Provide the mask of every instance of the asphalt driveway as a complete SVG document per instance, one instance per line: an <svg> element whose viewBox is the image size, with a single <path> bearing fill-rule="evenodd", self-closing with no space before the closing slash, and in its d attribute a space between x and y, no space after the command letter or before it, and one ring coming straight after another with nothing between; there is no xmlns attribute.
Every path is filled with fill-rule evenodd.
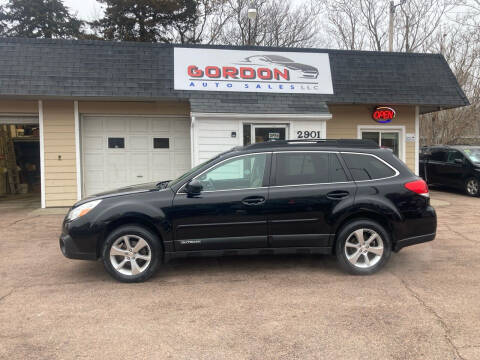
<svg viewBox="0 0 480 360"><path fill-rule="evenodd" d="M276 256L178 260L167 265L149 282L141 284L123 284L115 282L104 271L101 263L64 259L58 247L58 236L64 210L34 210L29 207L0 202L0 359L131 359L437 359L480 359L480 200L458 194L433 192L439 220L438 237L434 242L406 248L393 256L385 269L375 276L359 277L347 275L340 271L333 258L326 256Z"/></svg>

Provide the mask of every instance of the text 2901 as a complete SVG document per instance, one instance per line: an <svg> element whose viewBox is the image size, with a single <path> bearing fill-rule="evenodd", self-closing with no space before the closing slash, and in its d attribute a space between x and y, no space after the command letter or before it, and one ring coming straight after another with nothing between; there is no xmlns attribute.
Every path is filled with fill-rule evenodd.
<svg viewBox="0 0 480 360"><path fill-rule="evenodd" d="M319 131L310 131L306 130L308 131L297 131L297 138L300 139L317 139L321 138L321 132Z"/></svg>

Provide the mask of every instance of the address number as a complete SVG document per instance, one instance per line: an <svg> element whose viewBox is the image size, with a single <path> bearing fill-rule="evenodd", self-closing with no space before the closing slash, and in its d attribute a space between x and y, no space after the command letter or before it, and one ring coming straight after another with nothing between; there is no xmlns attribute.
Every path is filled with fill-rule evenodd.
<svg viewBox="0 0 480 360"><path fill-rule="evenodd" d="M317 139L321 138L321 131L310 131L306 130L308 131L297 131L297 138L300 139Z"/></svg>

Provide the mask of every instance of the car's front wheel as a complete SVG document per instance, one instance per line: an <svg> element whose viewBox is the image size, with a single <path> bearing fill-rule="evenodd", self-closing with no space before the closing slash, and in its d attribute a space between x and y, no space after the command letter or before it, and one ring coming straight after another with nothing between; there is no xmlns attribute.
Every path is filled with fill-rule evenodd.
<svg viewBox="0 0 480 360"><path fill-rule="evenodd" d="M352 274L359 275L366 275L373 274L386 264L391 254L391 243L389 235L382 225L366 219L351 222L344 226L339 232L336 243L336 255L340 265L343 269Z"/></svg>
<svg viewBox="0 0 480 360"><path fill-rule="evenodd" d="M142 227L135 225L128 225L117 228L109 234L103 246L102 255L104 266L108 273L117 280L124 282L141 282L146 280L154 274L160 264L161 252L161 247L159 239L154 233Z"/></svg>
<svg viewBox="0 0 480 360"><path fill-rule="evenodd" d="M480 192L480 187L479 180L475 178L468 178L465 184L465 190L468 195L475 197L479 196Z"/></svg>

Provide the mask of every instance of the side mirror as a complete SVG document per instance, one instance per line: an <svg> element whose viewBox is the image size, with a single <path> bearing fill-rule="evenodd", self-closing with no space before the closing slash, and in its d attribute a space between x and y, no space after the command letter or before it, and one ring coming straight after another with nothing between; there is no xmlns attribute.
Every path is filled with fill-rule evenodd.
<svg viewBox="0 0 480 360"><path fill-rule="evenodd" d="M458 159L458 158L454 160L454 163L457 164L462 164L462 165L464 164L464 160L462 159Z"/></svg>
<svg viewBox="0 0 480 360"><path fill-rule="evenodd" d="M186 188L185 188L188 195L199 195L203 189L203 186L200 181L193 179L195 180L191 180L186 186Z"/></svg>

